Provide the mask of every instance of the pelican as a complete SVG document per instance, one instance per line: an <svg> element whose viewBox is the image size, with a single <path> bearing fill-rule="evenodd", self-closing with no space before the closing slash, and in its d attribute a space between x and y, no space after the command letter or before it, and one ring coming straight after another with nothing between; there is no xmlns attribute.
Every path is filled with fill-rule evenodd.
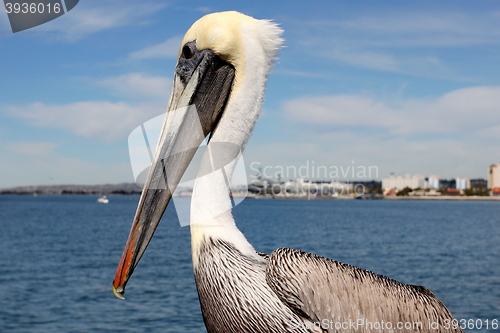
<svg viewBox="0 0 500 333"><path fill-rule="evenodd" d="M195 22L187 32L180 47L171 95L159 141L138 206L127 242L112 285L115 296L123 298L126 284L147 247L176 187L201 143L209 135L209 140L194 187L191 201L190 220L193 269L204 322L209 333L348 332L464 332L453 323L453 316L441 301L427 288L402 283L364 269L291 248L280 248L268 255L256 251L236 226L231 211L231 200L227 184L233 173L236 159L245 146L260 113L267 79L282 43L282 30L272 21L255 19L237 12L221 12L207 15Z"/></svg>

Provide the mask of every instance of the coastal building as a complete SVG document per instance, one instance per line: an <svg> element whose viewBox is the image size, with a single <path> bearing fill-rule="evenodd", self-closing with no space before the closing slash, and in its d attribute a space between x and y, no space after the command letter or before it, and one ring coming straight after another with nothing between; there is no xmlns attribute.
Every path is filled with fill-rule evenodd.
<svg viewBox="0 0 500 333"><path fill-rule="evenodd" d="M488 188L488 184L487 179L477 178L475 179L470 179L471 184L471 188L475 190L483 190Z"/></svg>
<svg viewBox="0 0 500 333"><path fill-rule="evenodd" d="M459 190L463 190L470 189L471 187L471 183L469 179L465 178L461 178L457 177L455 180L455 188Z"/></svg>
<svg viewBox="0 0 500 333"><path fill-rule="evenodd" d="M461 195L462 190L456 189L448 188L445 193L446 193L447 196L457 196Z"/></svg>
<svg viewBox="0 0 500 333"><path fill-rule="evenodd" d="M440 188L440 181L439 177L435 175L432 175L428 177L428 182L429 188L434 188L432 189L439 190Z"/></svg>
<svg viewBox="0 0 500 333"><path fill-rule="evenodd" d="M500 194L500 163L496 163L498 164L493 164L489 166L488 173L488 188L491 189L493 195L494 194L495 195Z"/></svg>
<svg viewBox="0 0 500 333"><path fill-rule="evenodd" d="M452 189L456 189L456 179L454 178L450 178L452 179L440 179L440 190L446 190L450 188Z"/></svg>
<svg viewBox="0 0 500 333"><path fill-rule="evenodd" d="M390 177L382 179L382 187L385 192L392 189L401 190L407 187L411 189L415 189L419 188L421 189L425 189L429 188L429 184L425 177L421 175L405 175L404 177L400 175L396 176L392 173L391 173Z"/></svg>

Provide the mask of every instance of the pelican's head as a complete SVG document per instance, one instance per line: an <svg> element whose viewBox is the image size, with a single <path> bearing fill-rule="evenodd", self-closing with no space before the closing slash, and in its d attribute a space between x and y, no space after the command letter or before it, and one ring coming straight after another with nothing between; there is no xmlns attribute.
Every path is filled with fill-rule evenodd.
<svg viewBox="0 0 500 333"><path fill-rule="evenodd" d="M282 31L276 24L266 20L258 20L236 12L224 12L206 15L193 24L184 37L179 52L171 95L164 124L126 245L112 287L114 294L122 299L126 284L147 247L176 187L204 138L210 134L211 141L230 142L243 148L253 128L261 108L267 77L282 41L281 37Z"/></svg>

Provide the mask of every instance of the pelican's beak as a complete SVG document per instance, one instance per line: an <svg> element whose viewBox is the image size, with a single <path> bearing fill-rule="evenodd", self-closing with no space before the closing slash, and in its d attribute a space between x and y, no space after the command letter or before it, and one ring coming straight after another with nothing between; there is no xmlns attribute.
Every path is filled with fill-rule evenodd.
<svg viewBox="0 0 500 333"><path fill-rule="evenodd" d="M221 117L230 94L235 73L234 67L222 60L211 50L197 50L195 42L189 42L183 46L177 63L172 91L165 120L156 150L138 206L127 242L112 285L113 292L118 298L122 298L125 291L125 286L146 249L178 183L189 165L197 149L208 134L214 132Z"/></svg>

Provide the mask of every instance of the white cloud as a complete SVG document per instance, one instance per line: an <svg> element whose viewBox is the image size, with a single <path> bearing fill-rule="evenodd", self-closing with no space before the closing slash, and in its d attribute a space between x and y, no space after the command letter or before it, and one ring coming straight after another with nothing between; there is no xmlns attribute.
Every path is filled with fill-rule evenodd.
<svg viewBox="0 0 500 333"><path fill-rule="evenodd" d="M467 46L481 44L498 44L500 35L500 23L492 13L459 13L455 12L437 13L423 13L408 11L406 12L390 12L375 16L361 16L352 19L310 22L306 24L313 29L326 33L330 32L331 38L338 38L336 34L331 34L334 30L342 33L340 38L348 45L367 46L379 46L399 48L404 47L424 47L429 46L444 47Z"/></svg>
<svg viewBox="0 0 500 333"><path fill-rule="evenodd" d="M16 186L45 185L58 184L94 184L117 183L126 181L133 182L133 177L130 166L128 162L102 162L96 163L85 160L85 156L78 158L67 157L59 155L54 149L60 145L52 142L12 142L0 144L0 153L2 157L2 161L0 164L0 174L9 176L3 177L0 181L0 188L6 188Z"/></svg>
<svg viewBox="0 0 500 333"><path fill-rule="evenodd" d="M288 118L294 121L299 121L305 124L309 123L314 125L325 126L386 126L395 121L390 117L383 117L393 111L387 107L384 103L375 101L369 98L355 95L335 95L333 96L305 97L287 101L284 105L284 109Z"/></svg>
<svg viewBox="0 0 500 333"><path fill-rule="evenodd" d="M322 73L316 73L309 71L290 70L290 69L277 68L275 71L277 73L285 74L285 75L301 77L308 78L331 78L328 74Z"/></svg>
<svg viewBox="0 0 500 333"><path fill-rule="evenodd" d="M343 49L339 47L334 47L330 52L328 56L340 61L353 65L357 65L373 69L382 70L395 71L399 70L401 66L398 60L393 56L387 53L366 51Z"/></svg>
<svg viewBox="0 0 500 333"><path fill-rule="evenodd" d="M23 106L12 106L6 107L6 111L10 116L23 119L31 126L46 128L57 128L66 130L76 135L96 140L109 142L124 139L136 127L145 121L164 112L164 108L160 108L154 105L146 104L131 105L123 102L114 103L106 101L85 101L59 105L39 103L35 103Z"/></svg>
<svg viewBox="0 0 500 333"><path fill-rule="evenodd" d="M203 6L198 7L194 8L193 6L186 6L188 7L180 6L176 6L174 9L178 11L189 11L200 12L206 14L217 11L209 7Z"/></svg>
<svg viewBox="0 0 500 333"><path fill-rule="evenodd" d="M314 133L310 131L303 131L295 127L292 135L283 137L288 141L279 143L274 142L270 143L253 144L251 139L244 156L248 168L255 162L261 163L253 165L264 167L271 166L270 171L280 170L278 166L283 170L297 170L302 166L307 166L310 174L312 169L321 170L323 166L330 170L332 166L345 171L354 166L362 166L368 171L372 169L371 174L365 173L368 180L386 178L392 171L398 174L421 174L427 176L431 174L436 174L443 178L462 177L475 178L479 177L486 178L486 167L498 159L498 149L495 144L485 145L483 140L445 139L428 138L424 136L416 140L404 137L391 138L371 133L365 133L361 135L353 130L347 129L325 133ZM345 178L349 180L367 180L357 175L353 176L350 172ZM251 176L255 176L256 172L252 169L247 169L247 173ZM291 178L294 174L282 174L283 179ZM320 176L315 178L328 178L317 172Z"/></svg>
<svg viewBox="0 0 500 333"><path fill-rule="evenodd" d="M197 10L195 11L198 11L204 13L209 13L213 11L209 8L211 7L199 7L195 9Z"/></svg>
<svg viewBox="0 0 500 333"><path fill-rule="evenodd" d="M318 130L334 127L362 127L382 129L393 135L452 134L484 130L500 123L500 87L473 87L453 91L437 98L421 99L408 99L390 103L359 95L340 95L313 97L305 97L287 101L284 105L285 114L291 121L299 121L303 124L311 124L316 126Z"/></svg>
<svg viewBox="0 0 500 333"><path fill-rule="evenodd" d="M498 159L498 142L500 135L500 87L472 87L457 90L432 98L407 99L390 102L363 95L338 95L314 97L310 96L293 99L283 104L284 117L287 124L279 142L253 144L251 139L245 157L246 162L258 161L263 165L300 166L313 161L317 165L346 167L350 165L377 166L380 178L385 177L391 172L429 175L434 174L448 178L462 176L471 178L486 177L486 167Z"/></svg>
<svg viewBox="0 0 500 333"><path fill-rule="evenodd" d="M125 139L131 131L142 123L165 112L171 88L171 79L167 77L155 76L150 76L143 73L130 73L119 76L107 78L99 81L94 81L94 84L105 88L115 95L123 98L128 101L111 102L106 100L96 101L82 101L65 104L50 104L38 102L26 105L16 105L4 106L0 108L4 113L11 117L22 119L31 126L45 128L56 128L66 130L73 134L94 140L108 142ZM129 102L132 98L134 102Z"/></svg>
<svg viewBox="0 0 500 333"><path fill-rule="evenodd" d="M161 43L147 47L143 49L133 52L129 55L129 59L133 60L137 60L157 58L177 58L180 47L182 40L182 36L177 36L168 39Z"/></svg>
<svg viewBox="0 0 500 333"><path fill-rule="evenodd" d="M11 151L17 153L28 156L40 156L49 155L53 153L58 144L51 142L14 142L6 144L6 148Z"/></svg>
<svg viewBox="0 0 500 333"><path fill-rule="evenodd" d="M437 12L399 11L395 10L374 15L364 15L324 21L318 20L308 22L298 21L291 25L292 33L297 35L298 44L310 56L334 60L357 67L429 77L449 77L461 72L463 68L456 68L455 73L450 68L456 56L438 49L450 48L477 47L500 44L500 21L493 13L485 12L474 13L446 12Z"/></svg>
<svg viewBox="0 0 500 333"><path fill-rule="evenodd" d="M494 123L492 127L477 133L478 137L485 138L483 139L487 140L493 144L497 145L498 142L500 142L500 125L495 126L495 124Z"/></svg>
<svg viewBox="0 0 500 333"><path fill-rule="evenodd" d="M129 98L131 97L138 98L153 98L166 103L169 97L172 83L172 79L167 77L157 76L149 76L143 73L130 73L119 76L105 79L98 82L99 85L106 88L116 95Z"/></svg>
<svg viewBox="0 0 500 333"><path fill-rule="evenodd" d="M353 66L377 70L401 73L419 76L440 77L450 74L449 66L440 59L434 56L400 56L394 50L376 47L375 48L351 46L340 43L333 43L333 45L326 48L316 54L322 57L336 60Z"/></svg>
<svg viewBox="0 0 500 333"><path fill-rule="evenodd" d="M143 1L138 3L133 1L122 1L118 2L110 0L100 0L102 1L92 2L80 1L76 7L66 14L35 29L60 32L65 39L72 41L97 32L118 27L136 24L143 24L148 22L148 18L160 10L166 7L166 5L155 1Z"/></svg>

